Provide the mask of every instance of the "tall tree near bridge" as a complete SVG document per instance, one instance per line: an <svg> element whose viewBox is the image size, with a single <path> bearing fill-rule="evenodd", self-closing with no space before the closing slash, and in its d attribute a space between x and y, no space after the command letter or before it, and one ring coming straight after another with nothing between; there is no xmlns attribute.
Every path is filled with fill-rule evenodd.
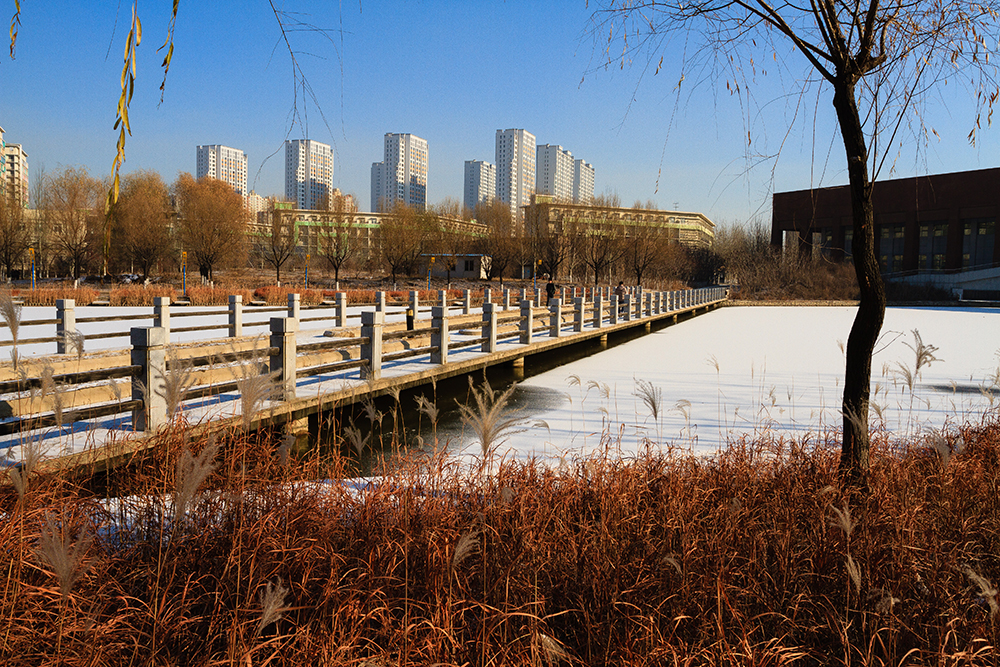
<svg viewBox="0 0 1000 667"><path fill-rule="evenodd" d="M249 218L249 213L240 194L225 182L210 178L194 179L190 174L182 173L173 187L179 216L179 230L182 249L190 253L202 276L211 280L215 269L219 265L238 261L246 252L246 234Z"/></svg>
<svg viewBox="0 0 1000 667"><path fill-rule="evenodd" d="M848 339L843 404L843 436L840 469L842 483L863 487L867 485L870 445L868 422L872 354L884 320L885 292L876 255L871 188L902 129L912 122L920 133L928 132L920 112L923 98L945 86L967 86L976 105L969 141L975 141L984 111L988 122L999 93L995 63L1000 4L997 0L868 0L861 2L818 0L797 4L785 1L739 0L604 0L592 16L594 39L605 45L606 63L630 64L635 57L645 57L658 74L665 60L662 52L674 37L686 40L702 38L695 53L717 61L703 64L726 75L728 89L745 101L751 99L746 89L766 74L759 63L773 60L778 70L797 60L804 70L794 75L803 94L817 81L832 91L837 124L845 150L853 217L853 259L860 290L860 305ZM686 60L678 79L684 81Z"/></svg>

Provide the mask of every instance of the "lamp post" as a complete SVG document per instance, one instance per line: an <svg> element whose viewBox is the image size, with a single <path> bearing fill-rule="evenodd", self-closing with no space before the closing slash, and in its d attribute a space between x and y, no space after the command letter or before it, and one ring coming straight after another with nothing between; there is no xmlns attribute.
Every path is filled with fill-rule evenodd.
<svg viewBox="0 0 1000 667"><path fill-rule="evenodd" d="M182 292L185 296L187 294L186 285L186 275L187 255L187 251L182 251L181 261L182 277Z"/></svg>
<svg viewBox="0 0 1000 667"><path fill-rule="evenodd" d="M33 247L29 247L29 252L31 267L31 289L34 291L36 288L36 273L35 254L35 250Z"/></svg>
<svg viewBox="0 0 1000 667"><path fill-rule="evenodd" d="M433 255L430 259L430 262L428 266L427 281L427 290L430 291L430 282L432 266L435 261L435 257Z"/></svg>
<svg viewBox="0 0 1000 667"><path fill-rule="evenodd" d="M533 270L534 284L534 289L536 293L538 289L537 284L538 271L542 263L542 259L538 259Z"/></svg>
<svg viewBox="0 0 1000 667"><path fill-rule="evenodd" d="M305 289L308 290L308 279L309 263L311 255L306 253L305 274Z"/></svg>

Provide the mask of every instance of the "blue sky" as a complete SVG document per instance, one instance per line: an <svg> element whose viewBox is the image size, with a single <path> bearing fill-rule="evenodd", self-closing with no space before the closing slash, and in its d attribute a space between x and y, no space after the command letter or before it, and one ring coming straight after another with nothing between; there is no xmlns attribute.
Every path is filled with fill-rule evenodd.
<svg viewBox="0 0 1000 667"><path fill-rule="evenodd" d="M596 192L616 191L624 203L652 199L662 207L703 212L717 222L741 222L758 215L769 221L770 192L846 183L843 150L835 133L828 94L812 94L796 114L796 97L784 94L788 70L757 77L750 103L726 92L725 78L712 79L688 68L684 85L676 92L683 43L667 44L663 71L641 77L643 62L603 69L600 48L589 33L591 11L584 2L501 0L318 3L274 1L278 8L329 33L290 32L289 36L318 102L295 96L290 60L268 2L180 2L173 61L160 105L161 55L155 51L165 40L170 1L139 3L143 33L124 172L154 168L170 183L182 171L195 172L195 146L218 143L242 149L249 155L249 181L261 195L283 194L283 143L286 138L312 138L335 146L335 185L368 206L370 163L381 160L385 132L410 132L429 141L428 201L462 197L464 160L493 161L496 129L525 128L541 143L559 144L596 167ZM81 164L97 176L109 174L115 149L114 119L124 43L130 19L130 3L23 2L16 58L0 61L0 122L8 142L23 144L31 170ZM975 149L965 141L972 119L960 95L945 108L933 100L926 109L939 138L905 142L893 155L893 176L997 167L997 130L986 130ZM801 64L789 59L788 69L801 72Z"/></svg>

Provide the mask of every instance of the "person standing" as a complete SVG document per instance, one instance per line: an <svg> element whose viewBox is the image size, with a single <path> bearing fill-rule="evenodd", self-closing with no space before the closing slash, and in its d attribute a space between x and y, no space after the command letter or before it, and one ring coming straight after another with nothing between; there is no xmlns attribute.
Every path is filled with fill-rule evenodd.
<svg viewBox="0 0 1000 667"><path fill-rule="evenodd" d="M550 277L546 285L546 294L547 298L546 305L548 305L554 297L555 295L556 288L553 281L551 277Z"/></svg>
<svg viewBox="0 0 1000 667"><path fill-rule="evenodd" d="M615 296L617 297L619 309L619 314L625 313L625 299L627 294L627 290L621 280L614 291Z"/></svg>

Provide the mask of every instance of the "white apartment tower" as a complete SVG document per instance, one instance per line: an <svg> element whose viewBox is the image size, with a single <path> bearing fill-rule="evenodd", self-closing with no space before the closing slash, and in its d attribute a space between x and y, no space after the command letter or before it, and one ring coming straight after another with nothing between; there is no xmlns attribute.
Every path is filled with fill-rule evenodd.
<svg viewBox="0 0 1000 667"><path fill-rule="evenodd" d="M580 204L588 204L594 199L595 179L595 172L593 166L581 159L574 160L573 185L573 203Z"/></svg>
<svg viewBox="0 0 1000 667"><path fill-rule="evenodd" d="M6 144L2 150L5 166L5 172L4 176L5 184L4 190L5 196L12 197L23 207L27 207L29 203L29 183L28 156L20 144Z"/></svg>
<svg viewBox="0 0 1000 667"><path fill-rule="evenodd" d="M208 177L226 182L237 192L244 197L248 196L247 181L247 155L241 150L221 145L204 145L197 148L196 178Z"/></svg>
<svg viewBox="0 0 1000 667"><path fill-rule="evenodd" d="M573 201L574 171L574 159L571 152L565 150L560 146L546 144L537 147L536 154L536 192L540 194L551 195L558 201L568 203Z"/></svg>
<svg viewBox="0 0 1000 667"><path fill-rule="evenodd" d="M523 129L509 129L496 131L496 198L509 206L513 220L523 220L522 206L529 204L531 195L535 192L535 173L536 143L535 136Z"/></svg>
<svg viewBox="0 0 1000 667"><path fill-rule="evenodd" d="M426 197L428 161L428 146L427 141L415 135L387 133L384 138L384 158L382 162L373 163L371 171L371 207L373 211L390 211L397 201L419 210L425 210L427 198Z"/></svg>
<svg viewBox="0 0 1000 667"><path fill-rule="evenodd" d="M315 210L328 204L328 198L333 190L334 157L330 146L314 140L303 139L285 141L285 198L295 203L296 209Z"/></svg>
<svg viewBox="0 0 1000 667"><path fill-rule="evenodd" d="M477 160L465 161L465 168L464 207L473 211L479 204L488 204L496 197L496 167L492 164Z"/></svg>

